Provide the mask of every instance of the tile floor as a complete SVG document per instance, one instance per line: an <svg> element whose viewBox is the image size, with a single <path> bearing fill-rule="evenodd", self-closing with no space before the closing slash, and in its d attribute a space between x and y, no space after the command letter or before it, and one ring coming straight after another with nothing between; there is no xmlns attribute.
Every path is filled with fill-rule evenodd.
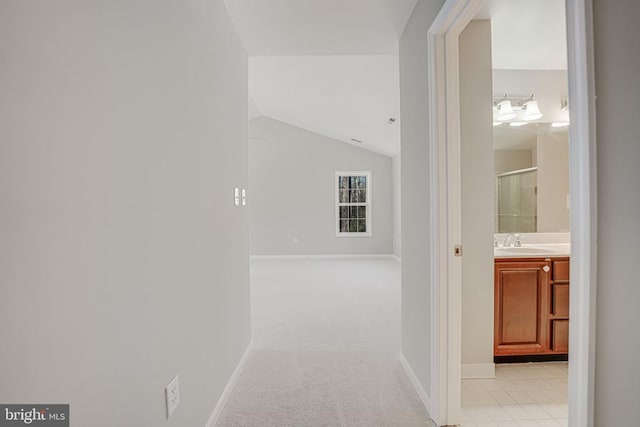
<svg viewBox="0 0 640 427"><path fill-rule="evenodd" d="M567 392L568 366L567 362L550 362L548 363L511 364L496 365L496 379L466 379L462 381L461 397L462 402L461 427L556 427L567 426L568 407Z"/></svg>

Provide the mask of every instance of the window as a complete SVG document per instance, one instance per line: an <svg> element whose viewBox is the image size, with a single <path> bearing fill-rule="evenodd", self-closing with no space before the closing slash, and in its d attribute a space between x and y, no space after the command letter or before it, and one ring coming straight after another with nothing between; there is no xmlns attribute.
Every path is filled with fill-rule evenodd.
<svg viewBox="0 0 640 427"><path fill-rule="evenodd" d="M336 232L338 237L348 237L371 236L371 172L336 172Z"/></svg>

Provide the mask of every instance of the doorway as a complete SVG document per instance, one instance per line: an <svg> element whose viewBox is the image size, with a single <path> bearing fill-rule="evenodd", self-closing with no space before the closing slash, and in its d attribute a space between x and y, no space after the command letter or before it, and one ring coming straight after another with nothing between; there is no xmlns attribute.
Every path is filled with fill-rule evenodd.
<svg viewBox="0 0 640 427"><path fill-rule="evenodd" d="M462 240L461 213L460 112L459 52L458 37L484 4L484 0L451 0L446 2L429 31L430 71L429 75L431 136L430 141L431 182L432 236L432 267L431 286L433 319L432 340L433 379L431 392L433 404L432 415L438 425L456 424L460 421L461 304L462 263L458 246ZM571 324L569 349L571 368L569 375L569 426L593 426L593 352L589 351L594 343L593 309L595 301L595 205L595 155L593 69L590 59L592 54L591 37L590 4L584 0L567 1L567 25L569 88L569 102L572 106L570 138L572 143L569 156L570 168L572 244L571 270L572 286L570 309Z"/></svg>

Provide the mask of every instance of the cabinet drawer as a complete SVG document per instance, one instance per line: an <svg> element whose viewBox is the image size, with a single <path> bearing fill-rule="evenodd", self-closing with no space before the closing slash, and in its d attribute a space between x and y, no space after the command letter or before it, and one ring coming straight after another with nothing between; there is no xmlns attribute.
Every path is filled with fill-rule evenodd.
<svg viewBox="0 0 640 427"><path fill-rule="evenodd" d="M569 261L553 261L553 281L569 281L570 263Z"/></svg>
<svg viewBox="0 0 640 427"><path fill-rule="evenodd" d="M558 317L569 317L569 284L567 283L552 284L551 299L551 315Z"/></svg>

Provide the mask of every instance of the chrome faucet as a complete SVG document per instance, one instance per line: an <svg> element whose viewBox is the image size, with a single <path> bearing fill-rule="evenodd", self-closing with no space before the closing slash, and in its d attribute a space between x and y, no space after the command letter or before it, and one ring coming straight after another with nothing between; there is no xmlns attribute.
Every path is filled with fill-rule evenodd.
<svg viewBox="0 0 640 427"><path fill-rule="evenodd" d="M509 233L505 238L503 245L503 247L521 247L522 245L520 241L520 235L516 233ZM508 246L506 245L512 236L515 240L513 243Z"/></svg>

